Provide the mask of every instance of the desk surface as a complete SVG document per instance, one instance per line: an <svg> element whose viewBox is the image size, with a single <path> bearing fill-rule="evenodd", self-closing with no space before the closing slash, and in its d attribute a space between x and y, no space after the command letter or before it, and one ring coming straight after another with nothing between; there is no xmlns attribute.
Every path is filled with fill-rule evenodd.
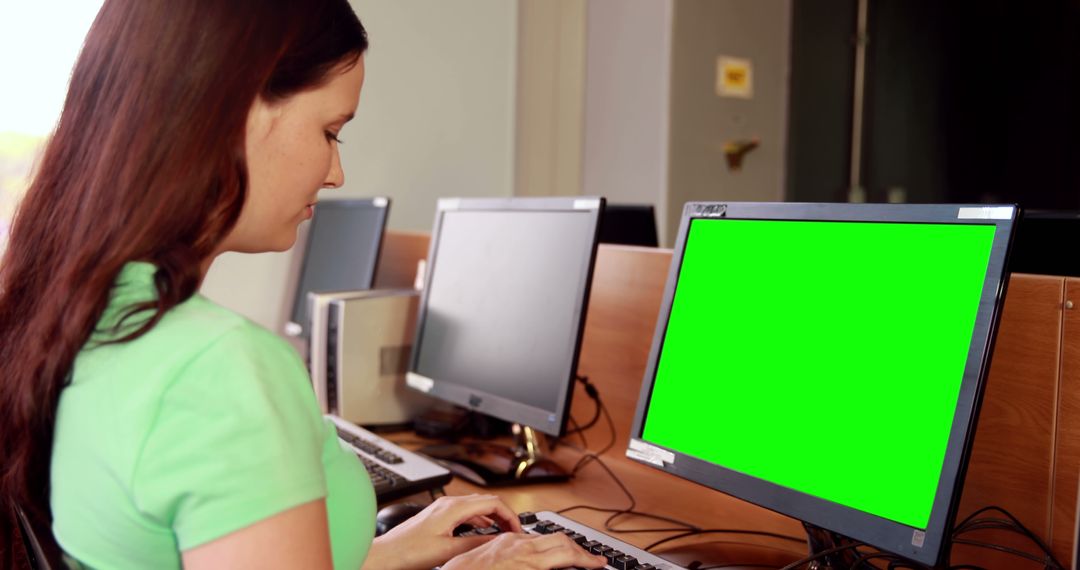
<svg viewBox="0 0 1080 570"><path fill-rule="evenodd" d="M679 528L672 523L631 515L622 516L611 525L615 530L605 529L605 522L612 513L577 507L584 506L613 510L633 508L640 512L672 518L703 529L726 529L780 533L800 540L806 535L799 522L630 460L622 455L625 449L616 447L602 455L603 465L590 461L569 483L550 483L498 488L484 488L456 478L444 490L452 496L476 493L498 495L516 512L572 509L564 515L640 547L681 533L672 531L645 532L641 530ZM785 565L806 555L805 545L772 537L738 534L710 534L673 541L654 550L678 563L687 564L698 559L707 564L746 563ZM569 471L584 455L579 440L556 446L549 456ZM610 428L602 421L585 432L591 447L596 449L610 441ZM389 437L415 449L415 437L410 434ZM634 503L613 479L614 474L633 496ZM708 548L687 548L695 544L709 544Z"/></svg>

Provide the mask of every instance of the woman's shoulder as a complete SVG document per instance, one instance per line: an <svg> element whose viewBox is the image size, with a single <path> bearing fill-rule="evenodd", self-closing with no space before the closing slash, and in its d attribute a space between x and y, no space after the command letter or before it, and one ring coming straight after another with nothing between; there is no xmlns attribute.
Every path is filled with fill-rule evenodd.
<svg viewBox="0 0 1080 570"><path fill-rule="evenodd" d="M288 377L294 382L307 383L306 370L295 349L280 337L242 316L211 301L202 295L196 294L165 313L151 329L132 341L117 343L89 343L76 361L74 383L94 382L103 376L113 384L128 376L137 377L132 381L142 384L173 384L185 378L204 377L211 372L216 376L251 376L255 382L276 384L275 378Z"/></svg>
<svg viewBox="0 0 1080 570"><path fill-rule="evenodd" d="M204 346L221 339L244 343L276 352L280 350L293 352L291 346L282 338L243 316L214 302L200 294L195 294L186 301L176 306L166 314L156 328L160 327L159 335L171 337L176 337L178 341L186 341L198 346Z"/></svg>

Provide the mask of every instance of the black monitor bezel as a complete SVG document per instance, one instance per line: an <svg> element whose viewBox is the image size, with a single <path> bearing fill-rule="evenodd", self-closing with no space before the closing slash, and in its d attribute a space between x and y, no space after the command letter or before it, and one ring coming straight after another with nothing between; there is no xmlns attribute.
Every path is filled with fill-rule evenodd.
<svg viewBox="0 0 1080 570"><path fill-rule="evenodd" d="M988 370L1008 279L1007 258L1019 207L1009 206L1007 219L959 219L960 208L974 208L968 212L974 215L1006 212L986 205L939 205L691 202L685 205L633 422L628 456L632 459L758 505L925 564L937 563L946 545L956 513ZM643 430L657 366L669 318L690 225L694 220L718 218L768 220L988 224L997 225L983 289L942 470L927 529L919 529L764 481L643 440Z"/></svg>
<svg viewBox="0 0 1080 570"><path fill-rule="evenodd" d="M658 229L654 205L642 203L607 203L605 207L600 226L599 239L600 243L654 248L659 247ZM633 239L625 239L628 235Z"/></svg>
<svg viewBox="0 0 1080 570"><path fill-rule="evenodd" d="M507 421L524 425L555 437L563 435L569 415L574 385L581 349L590 293L598 246L599 223L605 204L604 198L592 196L576 197L455 198L440 199L437 206L424 276L424 285L417 313L417 322L406 383L411 388L447 402ZM562 394L556 410L546 410L491 393L442 379L427 377L416 372L421 350L421 341L428 305L431 282L434 277L442 225L446 214L453 211L569 211L590 213L593 229L586 270L575 304L577 319L573 333L573 352L567 375L559 389Z"/></svg>
<svg viewBox="0 0 1080 570"><path fill-rule="evenodd" d="M306 337L310 334L309 323L296 323L295 318L298 307L308 303L307 295L301 290L303 277L308 269L313 232L318 221L317 212L321 209L354 209L375 210L380 212L378 238L373 245L374 249L373 261L365 280L367 285L360 290L371 289L374 285L381 254L391 202L390 198L380 196L360 198L340 198L321 200L313 206L315 213L306 228L302 229L302 255L299 263L295 265L296 269L293 273L291 290L288 297L291 301L288 307L288 314L286 318L286 329L291 336Z"/></svg>

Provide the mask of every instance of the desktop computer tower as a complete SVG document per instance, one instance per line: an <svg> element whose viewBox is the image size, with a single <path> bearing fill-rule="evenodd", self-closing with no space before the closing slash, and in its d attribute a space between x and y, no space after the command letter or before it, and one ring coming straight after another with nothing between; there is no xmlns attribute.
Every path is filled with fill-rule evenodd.
<svg viewBox="0 0 1080 570"><path fill-rule="evenodd" d="M428 397L406 388L405 379L412 347L419 295L414 289L399 290L380 290L309 294L311 331L309 351L309 364L313 385L321 410L359 425L378 426L405 424L430 407L433 401Z"/></svg>

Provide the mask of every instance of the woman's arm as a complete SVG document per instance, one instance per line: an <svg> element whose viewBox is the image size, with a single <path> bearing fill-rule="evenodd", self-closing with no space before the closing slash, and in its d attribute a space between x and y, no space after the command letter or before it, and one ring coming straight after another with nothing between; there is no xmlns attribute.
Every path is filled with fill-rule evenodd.
<svg viewBox="0 0 1080 570"><path fill-rule="evenodd" d="M325 499L318 499L287 510L226 535L220 538L184 551L182 555L184 568L191 570L231 568L257 568L269 570L302 568L309 569L332 569L332 559Z"/></svg>
<svg viewBox="0 0 1080 570"><path fill-rule="evenodd" d="M491 541L494 536L453 537L452 530L463 522L484 528L497 522L503 530L521 533L521 526L514 512L497 497L490 495L442 496L416 515L375 540L364 563L364 570L422 570L441 565L454 556L466 552Z"/></svg>

